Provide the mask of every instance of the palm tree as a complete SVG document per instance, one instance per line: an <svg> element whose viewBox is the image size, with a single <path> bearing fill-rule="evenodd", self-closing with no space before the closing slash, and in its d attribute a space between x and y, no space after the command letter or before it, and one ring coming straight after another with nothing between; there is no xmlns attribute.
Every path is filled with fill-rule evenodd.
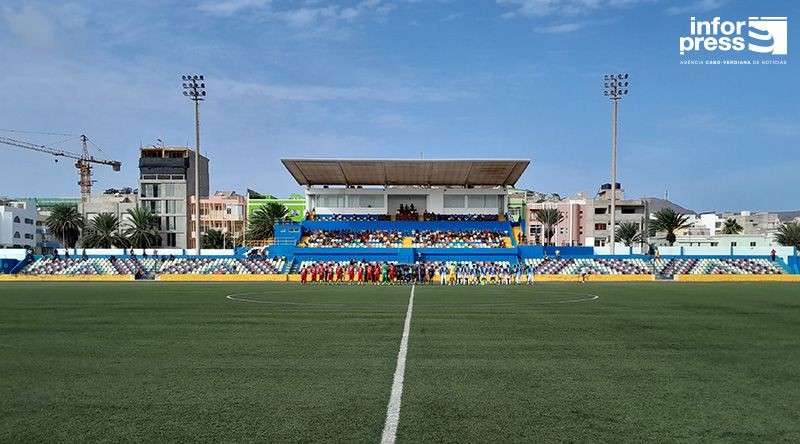
<svg viewBox="0 0 800 444"><path fill-rule="evenodd" d="M778 231L775 235L775 239L777 243L783 246L793 246L796 248L800 249L800 223L794 222L787 222L778 227Z"/></svg>
<svg viewBox="0 0 800 444"><path fill-rule="evenodd" d="M252 214L248 222L249 227L247 237L254 240L266 240L274 237L274 224L286 218L288 214L288 209L282 204L275 202L269 202L256 209Z"/></svg>
<svg viewBox="0 0 800 444"><path fill-rule="evenodd" d="M626 247L630 247L632 244L641 240L641 233L639 228L639 224L632 222L622 222L617 228L615 234L616 239L622 241Z"/></svg>
<svg viewBox="0 0 800 444"><path fill-rule="evenodd" d="M49 231L55 235L62 243L67 248L74 248L79 238L84 225L83 219L76 207L66 204L57 204L52 209L50 216L47 217L45 223Z"/></svg>
<svg viewBox="0 0 800 444"><path fill-rule="evenodd" d="M100 213L94 217L86 229L86 233L83 238L82 243L83 247L90 248L104 248L127 247L129 244L128 240L119 234L119 219L114 215L110 213Z"/></svg>
<svg viewBox="0 0 800 444"><path fill-rule="evenodd" d="M655 218L650 227L651 235L655 235L656 232L666 232L666 239L671 247L676 239L675 231L686 228L687 228L691 225L687 222L689 217L679 213L669 207L665 207L654 214Z"/></svg>
<svg viewBox="0 0 800 444"><path fill-rule="evenodd" d="M125 212L129 215L128 226L124 229L124 234L132 248L149 248L159 246L161 242L161 238L156 226L156 219L149 209L139 207L130 209Z"/></svg>
<svg viewBox="0 0 800 444"><path fill-rule="evenodd" d="M214 249L220 249L233 248L233 239L225 234L219 230L212 229L207 231L203 234L202 244L205 248Z"/></svg>
<svg viewBox="0 0 800 444"><path fill-rule="evenodd" d="M555 227L564 220L564 214L559 210L555 208L546 208L539 210L536 214L536 219L543 224L543 234L546 241L545 245L549 245L555 232Z"/></svg>
<svg viewBox="0 0 800 444"><path fill-rule="evenodd" d="M739 234L743 231L743 227L733 218L729 218L725 221L722 233L725 234Z"/></svg>

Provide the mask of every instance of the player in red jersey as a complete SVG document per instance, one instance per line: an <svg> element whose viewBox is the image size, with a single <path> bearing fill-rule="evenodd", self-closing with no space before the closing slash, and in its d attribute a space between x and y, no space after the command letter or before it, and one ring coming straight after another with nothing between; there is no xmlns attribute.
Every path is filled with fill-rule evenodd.
<svg viewBox="0 0 800 444"><path fill-rule="evenodd" d="M353 264L351 263L348 267L348 271L347 269L348 275L349 283L352 284L354 280L355 268Z"/></svg>
<svg viewBox="0 0 800 444"><path fill-rule="evenodd" d="M316 283L317 281L317 271L316 267L311 266L311 282Z"/></svg>
<svg viewBox="0 0 800 444"><path fill-rule="evenodd" d="M394 264L390 264L388 271L388 283L393 284L395 277L396 269Z"/></svg>
<svg viewBox="0 0 800 444"><path fill-rule="evenodd" d="M343 267L341 265L337 265L336 272L337 278L337 282L340 283L343 281L343 277L344 271Z"/></svg>
<svg viewBox="0 0 800 444"><path fill-rule="evenodd" d="M363 266L359 266L358 269L358 283L363 285L364 279L365 270Z"/></svg>
<svg viewBox="0 0 800 444"><path fill-rule="evenodd" d="M307 283L307 279L308 271L306 267L302 267L300 270L300 272L301 284L305 284Z"/></svg>

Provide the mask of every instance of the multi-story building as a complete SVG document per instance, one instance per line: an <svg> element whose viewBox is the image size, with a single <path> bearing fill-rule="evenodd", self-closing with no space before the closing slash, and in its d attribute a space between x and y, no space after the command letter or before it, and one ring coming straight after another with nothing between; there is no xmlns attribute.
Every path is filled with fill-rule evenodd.
<svg viewBox="0 0 800 444"><path fill-rule="evenodd" d="M165 146L148 146L140 148L139 171L139 205L150 210L156 216L157 227L161 234L161 247L187 248L189 236L188 197L199 194L200 198L208 196L209 188L208 159L201 155L199 169L199 190L195 190L195 152L187 147Z"/></svg>
<svg viewBox="0 0 800 444"><path fill-rule="evenodd" d="M742 211L738 213L726 212L721 215L716 223L717 232L721 232L727 219L735 219L743 229L740 234L749 235L762 235L775 233L781 224L778 213Z"/></svg>
<svg viewBox="0 0 800 444"><path fill-rule="evenodd" d="M587 199L586 204L583 228L586 246L604 246L609 243L612 230L611 223L611 195L612 189L611 184L603 184L594 199ZM617 225L628 222L637 224L641 232L646 232L649 214L647 199L625 199L624 190L619 183L615 186L616 200L615 223Z"/></svg>
<svg viewBox="0 0 800 444"><path fill-rule="evenodd" d="M26 202L26 205L36 209L36 232L35 236L36 240L35 251L38 253L47 253L51 252L55 249L61 247L60 242L47 228L46 221L53 209L57 205L67 205L78 209L81 199L78 197L66 197L32 198L20 198L15 200Z"/></svg>
<svg viewBox="0 0 800 444"><path fill-rule="evenodd" d="M610 225L611 191L611 184L603 184L594 198L589 198L585 192L556 202L527 203L527 235L529 244L542 244L546 242L543 225L537 217L537 213L545 208L556 208L563 214L563 221L556 226L550 243L560 246L604 246L610 241L611 229ZM616 192L617 196L615 222L618 225L625 222L635 222L643 233L646 229L647 200L643 199L625 199L623 190L618 183Z"/></svg>
<svg viewBox="0 0 800 444"><path fill-rule="evenodd" d="M284 205L289 211L288 216L290 219L298 222L302 220L306 211L306 200L304 196L299 194L291 194L288 199L283 199L270 195L264 195L248 189L247 210L248 219L253 211L266 204L272 202L278 203Z"/></svg>
<svg viewBox="0 0 800 444"><path fill-rule="evenodd" d="M24 201L9 200L0 199L0 247L9 248L34 248L36 244L36 211L35 207Z"/></svg>
<svg viewBox="0 0 800 444"><path fill-rule="evenodd" d="M686 234L677 236L674 246L693 247L748 247L752 248L763 247L771 247L778 246L773 235L719 234L714 235L691 232Z"/></svg>
<svg viewBox="0 0 800 444"><path fill-rule="evenodd" d="M200 198L200 227L202 235L209 230L219 230L231 239L241 238L246 228L245 211L247 203L246 198L231 191L218 191L212 196ZM189 229L190 233L189 248L195 248L196 239L194 217L195 196L189 196Z"/></svg>
<svg viewBox="0 0 800 444"><path fill-rule="evenodd" d="M104 213L109 213L117 217L120 223L119 230L121 233L129 224L130 216L127 211L139 207L139 198L138 191L127 188L120 190L108 190L103 194L90 196L86 204L79 203L78 208L85 217L88 224L99 214Z"/></svg>
<svg viewBox="0 0 800 444"><path fill-rule="evenodd" d="M563 220L554 228L550 244L561 246L581 246L585 244L585 236L583 226L585 215L586 199L576 195L576 198L569 198L559 202L527 203L527 221L526 228L527 244L542 245L547 242L543 224L540 220L538 214L542 209L553 208L559 210L563 216Z"/></svg>

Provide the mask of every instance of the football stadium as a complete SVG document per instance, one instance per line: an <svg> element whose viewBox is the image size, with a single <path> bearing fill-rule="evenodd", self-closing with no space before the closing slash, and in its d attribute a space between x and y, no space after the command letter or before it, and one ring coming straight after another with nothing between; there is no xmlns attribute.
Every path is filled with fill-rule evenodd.
<svg viewBox="0 0 800 444"><path fill-rule="evenodd" d="M530 166L528 160L462 160L283 159L288 174L306 189L307 212L300 222L288 219L276 223L272 242L229 250L124 249L59 249L48 255L4 256L0 323L3 327L3 425L0 440L7 442L81 441L446 442L586 441L794 441L800 438L796 410L797 327L800 323L797 253L793 248L762 249L659 247L655 253L621 245L613 255L607 247L523 245L521 223L508 220L508 191Z"/></svg>
<svg viewBox="0 0 800 444"><path fill-rule="evenodd" d="M800 200L798 196L800 117L798 1L708 0L193 0L144 2L4 0L0 6L0 304L0 444L101 443L338 443L344 444L623 443L800 443Z"/></svg>

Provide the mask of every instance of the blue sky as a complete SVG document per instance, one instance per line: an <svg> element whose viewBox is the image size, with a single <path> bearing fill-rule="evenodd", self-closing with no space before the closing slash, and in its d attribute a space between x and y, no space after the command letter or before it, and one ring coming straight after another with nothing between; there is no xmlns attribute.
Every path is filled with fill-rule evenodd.
<svg viewBox="0 0 800 444"><path fill-rule="evenodd" d="M667 188L672 200L697 210L800 210L796 179L800 170L800 73L798 69L800 1L652 0L306 0L147 0L134 2L95 0L68 2L5 0L0 7L0 128L86 134L110 157L124 161L121 174L98 166L96 189L136 185L138 146L161 139L170 144L194 143L192 105L181 95L180 74L201 73L207 77L209 99L201 105L202 149L211 157L212 190L251 189L282 196L301 190L278 161L281 157L409 157L528 158L533 162L518 186L566 195L595 189L610 176L611 104L602 94L602 75L611 72L630 72L630 94L620 103L619 176L628 196L662 196ZM679 65L678 38L688 33L689 17L742 20L750 16L788 16L789 55L764 57L787 60L787 65L731 66ZM78 196L77 175L71 163L0 145L0 196ZM2 136L49 144L64 137L0 132ZM79 150L76 143L55 146Z"/></svg>

